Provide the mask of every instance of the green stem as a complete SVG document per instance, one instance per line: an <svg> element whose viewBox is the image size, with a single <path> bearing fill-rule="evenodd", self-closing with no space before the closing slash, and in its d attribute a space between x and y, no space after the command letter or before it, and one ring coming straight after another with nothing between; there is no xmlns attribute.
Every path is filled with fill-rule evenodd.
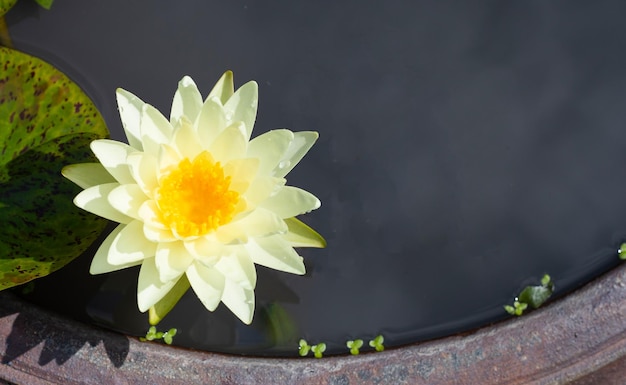
<svg viewBox="0 0 626 385"><path fill-rule="evenodd" d="M11 38L9 33L8 28L4 15L0 17L0 46L4 46L9 48L13 48L13 46Z"/></svg>

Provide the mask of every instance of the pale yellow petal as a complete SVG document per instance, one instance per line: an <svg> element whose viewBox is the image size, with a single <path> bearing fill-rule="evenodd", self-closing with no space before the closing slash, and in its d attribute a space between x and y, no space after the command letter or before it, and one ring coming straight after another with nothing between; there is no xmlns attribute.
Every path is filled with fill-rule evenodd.
<svg viewBox="0 0 626 385"><path fill-rule="evenodd" d="M141 138L143 145L144 151L155 156L158 154L159 145L165 143L169 143L173 130L173 128L169 121L155 108L149 104L145 104L142 110L140 131L141 129Z"/></svg>
<svg viewBox="0 0 626 385"><path fill-rule="evenodd" d="M273 212L282 218L287 218L292 217L309 212L320 207L321 203L317 197L310 193L302 189L291 186L284 186L275 194L258 204L260 206Z"/></svg>
<svg viewBox="0 0 626 385"><path fill-rule="evenodd" d="M236 122L225 128L215 139L208 149L211 154L216 161L224 164L230 160L244 158L247 150L247 140L244 125L240 122Z"/></svg>
<svg viewBox="0 0 626 385"><path fill-rule="evenodd" d="M125 264L113 265L108 262L108 256L109 250L114 240L126 225L122 224L116 227L106 238L102 243L96 252L92 260L90 268L90 274L96 275L120 270L141 264L141 260Z"/></svg>
<svg viewBox="0 0 626 385"><path fill-rule="evenodd" d="M242 246L238 246L239 251L231 255L223 256L214 267L223 274L226 279L234 282L246 289L253 290L256 284L256 270L252 261L248 255L247 250Z"/></svg>
<svg viewBox="0 0 626 385"><path fill-rule="evenodd" d="M182 241L177 242L163 243L158 244L155 256L155 261L159 274L159 278L162 282L166 282L176 278L183 274L195 259L189 254Z"/></svg>
<svg viewBox="0 0 626 385"><path fill-rule="evenodd" d="M283 233L287 231L287 227L285 223L279 216L268 210L260 208L254 210L240 219L218 228L215 233L218 240L225 244L236 242L245 243L249 237L258 237L271 235L279 233Z"/></svg>
<svg viewBox="0 0 626 385"><path fill-rule="evenodd" d="M132 218L120 212L111 205L108 200L108 194L120 185L119 183L109 183L91 187L84 190L77 195L74 199L74 204L79 207L85 210L102 217L116 222L125 224L131 222Z"/></svg>
<svg viewBox="0 0 626 385"><path fill-rule="evenodd" d="M254 179L244 194L245 199L252 205L254 206L267 199L274 194L276 194L285 184L286 180L282 178L278 178L269 176L259 177Z"/></svg>
<svg viewBox="0 0 626 385"><path fill-rule="evenodd" d="M143 150L143 146L141 140L140 125L142 109L145 103L139 98L133 94L123 89L119 88L116 91L116 95L119 112L123 127L130 146L138 150Z"/></svg>
<svg viewBox="0 0 626 385"><path fill-rule="evenodd" d="M195 120L202 106L202 97L195 83L192 78L188 76L184 76L178 83L178 88L174 96L170 116L170 121L172 125L184 116L191 121Z"/></svg>
<svg viewBox="0 0 626 385"><path fill-rule="evenodd" d="M128 264L145 259L154 257L156 251L157 243L152 242L146 238L143 232L143 223L138 220L134 220L126 225L114 239L109 251L107 262L114 265Z"/></svg>
<svg viewBox="0 0 626 385"><path fill-rule="evenodd" d="M156 229L165 230L169 228L163 224L160 219L159 209L157 203L153 200L148 200L143 203L139 209L138 215L144 223Z"/></svg>
<svg viewBox="0 0 626 385"><path fill-rule="evenodd" d="M99 163L81 163L79 164L74 164L63 167L62 174L66 178L84 189L101 184L114 183L116 182L115 178Z"/></svg>
<svg viewBox="0 0 626 385"><path fill-rule="evenodd" d="M234 159L226 163L223 167L225 175L231 178L229 190L238 192L239 194L243 194L247 191L254 179L259 167L259 160L255 158L245 158L243 159Z"/></svg>
<svg viewBox="0 0 626 385"><path fill-rule="evenodd" d="M126 185L121 185L113 189L109 194L107 198L110 205L118 211L135 219L140 219L139 213L139 209L144 202L148 199L141 188L136 184L124 184Z"/></svg>
<svg viewBox="0 0 626 385"><path fill-rule="evenodd" d="M179 124L173 134L173 143L182 158L186 158L193 160L199 153L203 151L203 148L200 143L200 140L191 123L185 118L179 119Z"/></svg>
<svg viewBox="0 0 626 385"><path fill-rule="evenodd" d="M151 223L149 224L144 222L144 228L143 226L144 235L147 239L153 242L159 243L163 243L179 241L177 237L176 238L170 229L165 229L155 226Z"/></svg>
<svg viewBox="0 0 626 385"><path fill-rule="evenodd" d="M128 156L127 160L132 174L135 181L147 196L152 198L156 189L158 186L158 161L156 157L146 153L133 153Z"/></svg>
<svg viewBox="0 0 626 385"><path fill-rule="evenodd" d="M274 169L273 175L277 177L285 177L297 164L300 161L313 145L319 136L317 132L308 131L294 132L294 138Z"/></svg>
<svg viewBox="0 0 626 385"><path fill-rule="evenodd" d="M233 95L234 91L234 86L233 75L232 71L226 71L221 77L207 96L207 100L211 98L216 98L220 101L222 105Z"/></svg>
<svg viewBox="0 0 626 385"><path fill-rule="evenodd" d="M227 279L225 280L224 289L222 296L222 302L244 323L249 325L252 321L255 304L254 291L252 290L246 289L240 286L236 283Z"/></svg>
<svg viewBox="0 0 626 385"><path fill-rule="evenodd" d="M161 178L164 174L169 172L173 168L177 166L183 158L177 149L170 145L166 144L161 144L159 149L158 158L158 169L156 175L157 180Z"/></svg>
<svg viewBox="0 0 626 385"><path fill-rule="evenodd" d="M293 140L294 136L293 132L284 129L272 130L252 139L249 143L247 151L247 157L258 158L260 162L259 171L259 175L270 175L280 162Z"/></svg>
<svg viewBox="0 0 626 385"><path fill-rule="evenodd" d="M208 98L205 102L200 113L194 122L193 126L198 136L200 143L204 150L208 149L208 148L219 134L227 125L227 121L223 107L218 98Z"/></svg>
<svg viewBox="0 0 626 385"><path fill-rule="evenodd" d="M174 286L180 277L164 283L160 281L154 258L148 258L142 262L138 280L137 295L138 306L140 311L144 312L154 305L166 295Z"/></svg>
<svg viewBox="0 0 626 385"><path fill-rule="evenodd" d="M194 291L204 306L210 311L214 311L221 300L225 282L224 276L220 272L213 268L207 267L199 262L193 262L186 271L186 275Z"/></svg>
<svg viewBox="0 0 626 385"><path fill-rule="evenodd" d="M273 236L250 239L246 246L250 256L255 263L273 269L295 274L301 275L305 274L305 268L302 257L298 255L291 245L283 239L282 235L275 235Z"/></svg>
<svg viewBox="0 0 626 385"><path fill-rule="evenodd" d="M91 142L90 147L100 162L113 177L119 182L123 184L128 183L135 183L128 166L127 161L128 155L136 151L136 150L127 144L107 139L99 139Z"/></svg>
<svg viewBox="0 0 626 385"><path fill-rule="evenodd" d="M228 254L227 246L226 246L219 242L214 234L208 234L208 235L184 242L186 248L195 259L201 261L205 266L210 267L214 266L222 256Z"/></svg>
<svg viewBox="0 0 626 385"><path fill-rule="evenodd" d="M256 82L250 81L235 91L235 92L224 104L224 108L226 112L227 123L242 122L244 123L245 131L245 139L249 140L252 132L257 113L258 101L258 86Z"/></svg>

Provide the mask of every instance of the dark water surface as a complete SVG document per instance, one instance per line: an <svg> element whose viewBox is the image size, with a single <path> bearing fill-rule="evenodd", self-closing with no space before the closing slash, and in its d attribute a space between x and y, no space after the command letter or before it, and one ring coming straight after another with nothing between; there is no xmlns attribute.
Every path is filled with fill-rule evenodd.
<svg viewBox="0 0 626 385"><path fill-rule="evenodd" d="M289 183L317 194L323 206L303 219L327 238L328 249L301 249L309 272L304 278L258 267L257 310L252 326L244 326L222 304L215 313L207 313L191 291L159 328L178 327L174 343L214 351L268 355L296 355L298 339L328 343L329 352L346 353L345 340L385 335L387 347L464 331L508 316L502 309L526 284L537 284L544 273L552 275L560 296L618 264L616 249L626 237L626 32L625 2L387 1L177 1L56 1L50 12L36 7L34 2L22 1L6 16L17 48L39 55L70 75L90 94L105 117L114 139L124 140L113 93L118 86L127 89L167 114L179 78L191 74L205 96L224 70L233 69L237 86L254 78L260 85L260 108L253 136L274 128L320 131L320 140L290 175ZM92 278L86 273L91 256L85 255L71 266L37 283L32 300L98 324L135 335L145 335L148 318L136 310L136 269Z"/></svg>

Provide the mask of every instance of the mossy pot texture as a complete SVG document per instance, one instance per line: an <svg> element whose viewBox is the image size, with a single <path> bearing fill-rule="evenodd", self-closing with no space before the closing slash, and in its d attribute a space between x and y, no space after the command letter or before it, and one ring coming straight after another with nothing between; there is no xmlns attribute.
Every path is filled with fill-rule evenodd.
<svg viewBox="0 0 626 385"><path fill-rule="evenodd" d="M370 384L621 384L626 375L626 268L622 265L573 293L529 314L468 333L411 345L378 353L322 358L281 359L235 356L186 350L155 343L145 343L133 338L81 324L40 309L19 299L7 292L0 294L0 354L2 358L0 378L10 383L35 385L52 384L325 384L333 385Z"/></svg>

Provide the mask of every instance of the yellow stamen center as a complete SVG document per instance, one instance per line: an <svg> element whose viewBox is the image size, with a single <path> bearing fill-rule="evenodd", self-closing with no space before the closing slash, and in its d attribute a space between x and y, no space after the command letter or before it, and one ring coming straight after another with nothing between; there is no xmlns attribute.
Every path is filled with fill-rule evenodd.
<svg viewBox="0 0 626 385"><path fill-rule="evenodd" d="M210 154L204 150L194 160L184 159L174 168L160 179L157 194L157 201L160 208L162 222L182 237L204 235L231 221L235 213L235 209L239 200L239 193L229 190L231 177L224 175L224 171L219 162L215 162Z"/></svg>

